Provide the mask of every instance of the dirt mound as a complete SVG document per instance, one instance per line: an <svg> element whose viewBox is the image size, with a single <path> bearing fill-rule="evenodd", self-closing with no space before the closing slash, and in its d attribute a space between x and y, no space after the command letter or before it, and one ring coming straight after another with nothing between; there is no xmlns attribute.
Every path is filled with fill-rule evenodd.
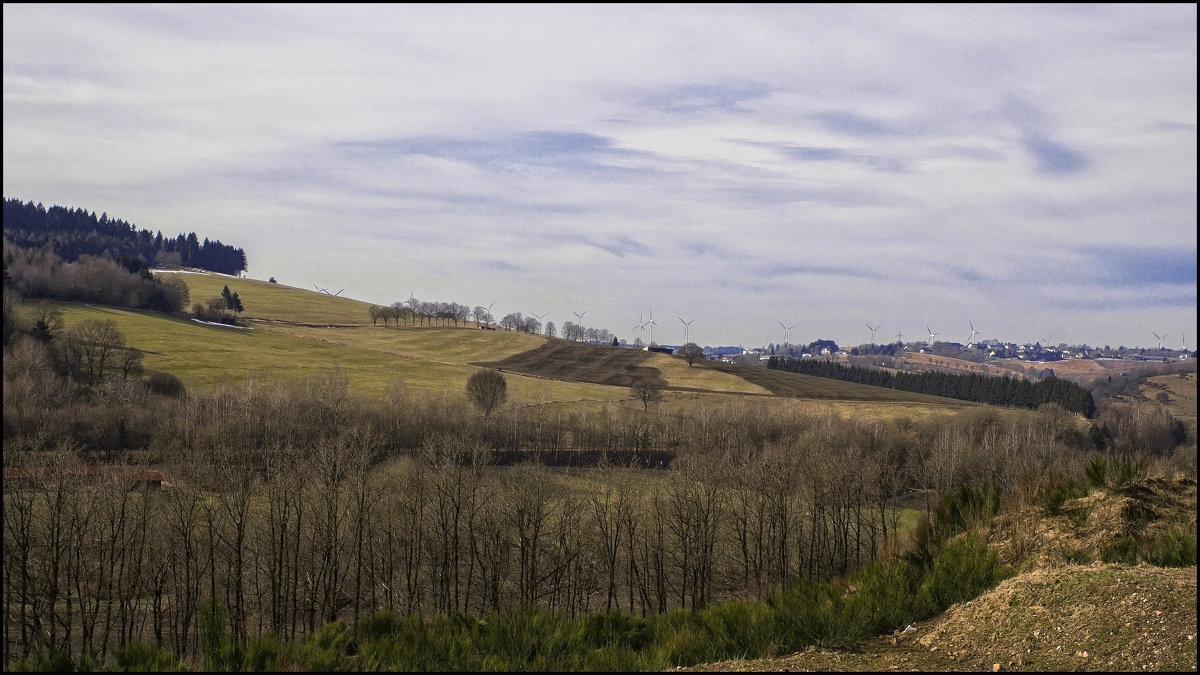
<svg viewBox="0 0 1200 675"><path fill-rule="evenodd" d="M1197 525L1197 485L1188 479L1149 478L1125 488L1096 491L1084 497L1066 500L1055 515L1049 515L1044 505L1031 506L996 518L989 536L989 545L996 549L1002 562L1009 565L1020 565L1022 570L1099 562L1121 555L1123 546L1126 557L1131 557L1134 545L1144 549L1171 532L1195 534Z"/></svg>
<svg viewBox="0 0 1200 675"><path fill-rule="evenodd" d="M1105 490L1065 502L1054 516L1043 505L999 516L993 524L988 544L1020 572L976 599L955 606L931 620L864 642L849 651L816 649L777 658L722 662L678 670L711 671L1011 671L1197 671L1197 568L1105 563L1101 559L1135 550L1135 557L1145 558L1151 546L1169 532L1196 533L1197 494L1195 481L1153 478L1122 489ZM1120 543L1133 541L1142 548L1123 548Z"/></svg>

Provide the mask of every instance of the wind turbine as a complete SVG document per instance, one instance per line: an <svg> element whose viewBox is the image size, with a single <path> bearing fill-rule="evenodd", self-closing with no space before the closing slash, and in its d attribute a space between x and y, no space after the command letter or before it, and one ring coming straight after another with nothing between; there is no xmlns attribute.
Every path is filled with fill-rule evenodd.
<svg viewBox="0 0 1200 675"><path fill-rule="evenodd" d="M968 339L968 347L972 347L974 343L974 338L978 333L973 326L973 322L968 321L971 327L971 331L970 335Z"/></svg>
<svg viewBox="0 0 1200 675"><path fill-rule="evenodd" d="M935 338L938 333L931 331L927 325L927 331L929 334L929 345L932 346L935 342Z"/></svg>
<svg viewBox="0 0 1200 675"><path fill-rule="evenodd" d="M1165 338L1169 336L1169 333L1165 333L1161 336L1156 333L1152 331L1152 333L1158 340L1158 349L1162 350L1162 343Z"/></svg>
<svg viewBox="0 0 1200 675"><path fill-rule="evenodd" d="M1042 345L1047 347L1050 346L1050 341L1052 337L1052 335L1045 338L1042 338Z"/></svg>
<svg viewBox="0 0 1200 675"><path fill-rule="evenodd" d="M695 318L689 321L684 321L681 316L679 319L685 327L685 344L689 343L688 335L688 331L690 327L691 323L695 322Z"/></svg>
<svg viewBox="0 0 1200 675"><path fill-rule="evenodd" d="M582 313L576 312L573 309L572 312L581 322L583 316L586 314L587 310L585 309Z"/></svg>
<svg viewBox="0 0 1200 675"><path fill-rule="evenodd" d="M650 344L652 345L654 344L653 335L653 326L657 325L653 318L652 313L652 309L649 312L649 319L646 324L650 326L649 332L650 330Z"/></svg>
<svg viewBox="0 0 1200 675"><path fill-rule="evenodd" d="M866 323L866 327L871 331L871 343L873 347L874 345L875 335L877 330L882 326L878 325L873 327Z"/></svg>
<svg viewBox="0 0 1200 675"><path fill-rule="evenodd" d="M540 315L539 315L535 313L530 313L534 316L537 317L539 322L543 322L545 316L549 314L547 312Z"/></svg>
<svg viewBox="0 0 1200 675"><path fill-rule="evenodd" d="M796 324L789 326L784 325L781 321L779 323L785 330L785 339L784 343L785 345L789 344L789 340L790 330L796 327Z"/></svg>
<svg viewBox="0 0 1200 675"><path fill-rule="evenodd" d="M341 292L342 292L346 289L344 288L333 294L331 294L335 297L339 296Z"/></svg>
<svg viewBox="0 0 1200 675"><path fill-rule="evenodd" d="M631 330L641 330L644 336L646 330L646 322L641 322L641 315L639 315L639 324L635 325Z"/></svg>

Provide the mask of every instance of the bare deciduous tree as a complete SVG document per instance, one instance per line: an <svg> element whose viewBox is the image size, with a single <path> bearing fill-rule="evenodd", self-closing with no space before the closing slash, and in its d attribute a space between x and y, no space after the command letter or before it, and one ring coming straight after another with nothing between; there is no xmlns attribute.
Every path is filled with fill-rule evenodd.
<svg viewBox="0 0 1200 675"><path fill-rule="evenodd" d="M645 411L648 411L649 404L660 402L663 397L661 386L648 379L641 379L634 382L630 389L631 396L636 400L642 403Z"/></svg>
<svg viewBox="0 0 1200 675"><path fill-rule="evenodd" d="M693 342L689 342L677 350L675 354L685 359L690 367L697 361L704 358L704 350Z"/></svg>
<svg viewBox="0 0 1200 675"><path fill-rule="evenodd" d="M469 376L466 386L466 392L471 401L480 409L486 420L507 399L507 382L503 375L497 370L481 370Z"/></svg>

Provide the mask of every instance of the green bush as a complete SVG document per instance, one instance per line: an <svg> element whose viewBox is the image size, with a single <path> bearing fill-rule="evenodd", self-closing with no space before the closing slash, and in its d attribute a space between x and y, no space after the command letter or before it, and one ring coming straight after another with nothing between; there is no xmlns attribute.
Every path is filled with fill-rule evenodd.
<svg viewBox="0 0 1200 675"><path fill-rule="evenodd" d="M39 651L31 656L6 666L6 670L13 672L89 672L97 669L97 664L88 656L82 656L78 665L67 653L55 650Z"/></svg>
<svg viewBox="0 0 1200 675"><path fill-rule="evenodd" d="M863 618L868 634L881 634L901 627L932 613L932 608L928 603L928 598L920 592L924 575L920 568L905 560L897 560L870 566L855 576L854 581L858 588L853 600L854 612Z"/></svg>
<svg viewBox="0 0 1200 675"><path fill-rule="evenodd" d="M1138 541L1132 536L1126 533L1112 543L1101 548L1101 560L1107 564L1119 563L1133 565L1138 562Z"/></svg>
<svg viewBox="0 0 1200 675"><path fill-rule="evenodd" d="M198 627L197 632L200 643L202 662L202 667L206 670L217 672L241 671L243 656L240 649L231 643L230 637L225 628L225 614L220 604L214 600L201 607L198 614Z"/></svg>
<svg viewBox="0 0 1200 675"><path fill-rule="evenodd" d="M988 549L984 538L976 533L946 543L938 556L929 575L924 581L921 591L935 611L941 611L956 603L976 597L982 592L995 586L1006 576L1006 572L997 560L996 553Z"/></svg>
<svg viewBox="0 0 1200 675"><path fill-rule="evenodd" d="M585 645L593 649L625 648L639 651L650 642L651 637L646 619L619 611L592 614L582 619L582 639Z"/></svg>
<svg viewBox="0 0 1200 675"><path fill-rule="evenodd" d="M756 655L765 655L774 653L776 648L773 614L768 606L761 602L726 602L705 608L701 613L702 620L713 629L713 633L722 637L721 649L727 656Z"/></svg>
<svg viewBox="0 0 1200 675"><path fill-rule="evenodd" d="M1115 456L1112 463L1110 477L1113 488L1127 488L1145 478L1150 456L1144 453L1136 458L1126 455Z"/></svg>
<svg viewBox="0 0 1200 675"><path fill-rule="evenodd" d="M126 672L182 672L187 670L183 663L173 653L163 650L156 646L136 641L114 650L114 659L119 670Z"/></svg>
<svg viewBox="0 0 1200 675"><path fill-rule="evenodd" d="M780 649L785 652L799 651L825 640L828 636L826 614L832 604L830 597L832 593L831 584L820 584L801 579L788 589L776 593L767 601L773 612L775 627L774 633L778 635Z"/></svg>
<svg viewBox="0 0 1200 675"><path fill-rule="evenodd" d="M1187 532L1177 527L1166 531L1156 538L1146 543L1142 554L1145 560L1154 565L1166 567L1188 567L1195 566L1197 562L1197 539L1194 532Z"/></svg>
<svg viewBox="0 0 1200 675"><path fill-rule="evenodd" d="M291 657L309 671L327 672L349 670L350 663L347 653L347 648L351 642L351 634L344 621L340 619L323 626L307 637L301 645L292 651Z"/></svg>
<svg viewBox="0 0 1200 675"><path fill-rule="evenodd" d="M242 670L252 672L277 672L281 670L281 658L287 648L273 635L269 634L262 637L249 639L245 649L242 664Z"/></svg>
<svg viewBox="0 0 1200 675"><path fill-rule="evenodd" d="M654 616L649 619L655 645L664 650L663 654L671 666L681 666L720 660L724 653L719 649L723 639L699 613L681 609L662 615Z"/></svg>
<svg viewBox="0 0 1200 675"><path fill-rule="evenodd" d="M927 567L932 564L937 548L944 542L959 533L987 525L999 511L999 495L995 486L989 482L977 487L965 484L956 490L950 490L942 494L937 503L919 517L913 533L913 549L903 557L910 563Z"/></svg>
<svg viewBox="0 0 1200 675"><path fill-rule="evenodd" d="M1086 463L1084 468L1085 474L1085 485L1089 491L1097 489L1101 489L1107 487L1108 471L1108 464L1107 459L1103 456L1097 456Z"/></svg>
<svg viewBox="0 0 1200 675"><path fill-rule="evenodd" d="M360 618L355 625L355 634L359 642L366 642L378 639L395 633L401 623L399 618L394 612L383 610L376 613L367 615Z"/></svg>

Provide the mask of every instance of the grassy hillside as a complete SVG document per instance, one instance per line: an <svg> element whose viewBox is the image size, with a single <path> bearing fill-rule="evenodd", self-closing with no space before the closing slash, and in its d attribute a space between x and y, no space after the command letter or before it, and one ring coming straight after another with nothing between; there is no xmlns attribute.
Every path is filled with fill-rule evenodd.
<svg viewBox="0 0 1200 675"><path fill-rule="evenodd" d="M158 272L178 275L188 284L193 304L219 296L224 285L238 293L245 308L236 327L208 324L160 314L73 303L60 304L67 327L89 319L112 319L131 345L145 352L144 366L148 372L163 371L176 375L191 389L207 390L226 382L287 380L304 381L323 369L336 368L348 376L359 394L378 395L399 381L410 391L462 393L467 378L479 368L501 368L508 377L510 395L514 400L590 405L630 399L628 389L635 379L645 377L668 390L665 405L685 405L699 397L741 395L784 397L819 403L843 416L922 416L931 410L971 405L959 401L758 368L700 361L690 368L683 359L655 353L578 343L506 331L480 331L472 322L460 327L371 325L368 303L295 287L217 274Z"/></svg>
<svg viewBox="0 0 1200 675"><path fill-rule="evenodd" d="M228 285L231 291L239 293L245 309L239 318L307 323L318 325L369 325L369 303L320 293L313 289L306 289L213 273L171 272L157 271L156 275L178 274L188 285L192 303L203 303L211 298L220 297L223 286Z"/></svg>
<svg viewBox="0 0 1200 675"><path fill-rule="evenodd" d="M482 347L473 345L479 331L460 328L378 329L373 333L369 327L319 329L252 322L246 327L232 327L201 323L152 313L65 303L59 306L68 327L88 319L112 320L131 346L143 350L145 370L170 372L180 378L189 389L207 390L227 382L286 380L304 381L320 371L336 368L350 379L358 393L377 396L398 381L411 391L440 392L443 388L457 394L463 391L467 378L478 369L463 360L453 361L453 352L463 353L472 358L506 352L507 336L497 336L497 341ZM625 389L585 383L549 381L513 375L508 378L510 394L514 399L565 401L612 401L628 397Z"/></svg>
<svg viewBox="0 0 1200 675"><path fill-rule="evenodd" d="M1187 423L1194 429L1197 424L1197 373L1193 372L1154 376L1146 379L1139 389L1139 395L1145 400L1163 403L1174 417Z"/></svg>

